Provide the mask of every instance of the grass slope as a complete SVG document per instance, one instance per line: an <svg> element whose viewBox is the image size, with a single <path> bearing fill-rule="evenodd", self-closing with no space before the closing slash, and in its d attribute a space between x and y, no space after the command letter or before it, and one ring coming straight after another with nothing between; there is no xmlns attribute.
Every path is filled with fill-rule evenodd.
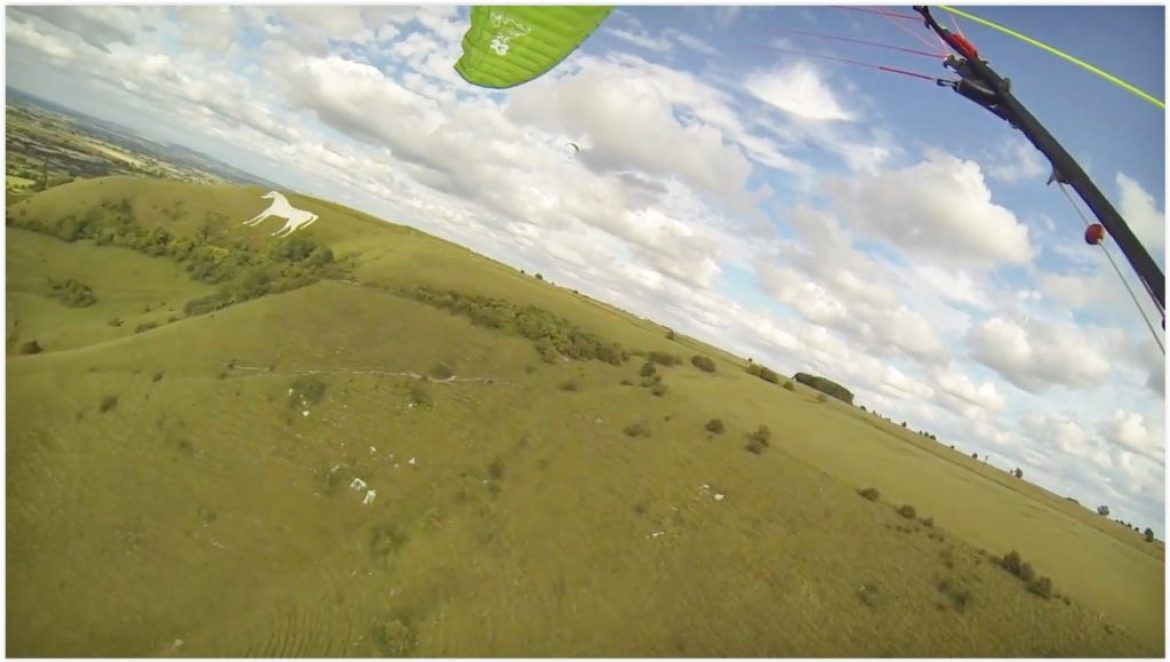
<svg viewBox="0 0 1170 662"><path fill-rule="evenodd" d="M9 317L21 319L19 331L47 338L43 353L8 358L8 654L94 656L496 656L1157 656L1162 654L1164 551L1047 492L839 402L820 403L801 385L791 392L743 373L743 362L641 321L435 238L333 204L294 196L294 202L321 215L310 236L357 263L351 276L252 300L135 334L125 331L137 306L201 295L169 260L9 229ZM49 224L113 197L130 199L140 221L192 233L205 223L262 245L258 229L238 225L264 207L255 190L117 178L65 184L22 201L9 212ZM660 397L640 386L641 357L616 366L597 361L542 361L530 341L392 293L417 284L539 306L629 350L674 352L684 363L656 369L667 389ZM1061 598L1042 599L992 561L1012 548L1052 579ZM67 309L38 289L47 277L81 279L99 300L91 308ZM747 435L763 423L773 431L763 453L746 452ZM705 374L688 363L697 351L716 358L717 372ZM917 507L918 520L894 512L904 502ZM871 485L882 492L875 503L856 494ZM715 416L726 423L721 435L703 428ZM119 305L127 326L106 326Z"/></svg>

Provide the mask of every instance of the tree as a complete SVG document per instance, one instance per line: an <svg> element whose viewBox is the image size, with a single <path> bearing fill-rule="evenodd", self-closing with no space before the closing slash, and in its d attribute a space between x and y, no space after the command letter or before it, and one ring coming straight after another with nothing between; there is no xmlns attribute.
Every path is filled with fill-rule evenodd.
<svg viewBox="0 0 1170 662"><path fill-rule="evenodd" d="M1022 469L1018 468L1016 468L1014 472L1013 471L1015 477L1021 479L1022 479L1023 473Z"/></svg>
<svg viewBox="0 0 1170 662"><path fill-rule="evenodd" d="M974 459L978 459L978 455L977 452L973 452L972 454L972 458Z"/></svg>
<svg viewBox="0 0 1170 662"><path fill-rule="evenodd" d="M1144 530L1145 542L1153 542L1155 537L1152 529L1148 527Z"/></svg>
<svg viewBox="0 0 1170 662"><path fill-rule="evenodd" d="M1103 505L1098 507L1097 513L1102 516L1108 516L1110 512L1109 506Z"/></svg>

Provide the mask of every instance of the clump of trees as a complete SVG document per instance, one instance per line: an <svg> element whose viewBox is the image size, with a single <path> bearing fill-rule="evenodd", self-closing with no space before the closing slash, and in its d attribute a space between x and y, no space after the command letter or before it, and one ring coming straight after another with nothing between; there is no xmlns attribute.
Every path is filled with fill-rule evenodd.
<svg viewBox="0 0 1170 662"><path fill-rule="evenodd" d="M402 289L399 294L467 318L474 324L520 335L531 341L544 362L553 363L560 357L584 361L595 360L614 365L623 365L631 354L618 343L606 341L578 327L568 320L536 306L518 306L505 300L474 295L466 295L450 290L443 291L420 286Z"/></svg>
<svg viewBox="0 0 1170 662"><path fill-rule="evenodd" d="M260 249L226 236L219 227L227 218L213 213L190 236L164 227L146 227L138 222L138 214L128 197L115 200L108 199L80 214L69 214L52 223L43 223L32 220L15 220L14 226L51 235L68 242L92 240L98 245L119 246L152 256L170 258L182 264L195 281L221 286L213 294L187 302L184 309L188 316L199 315L255 298L305 286L326 278L340 278L348 271L328 247L317 244L311 235L300 234L270 241ZM82 284L71 285L68 280L61 289L62 295L80 305L91 305L92 292ZM185 213L180 201L165 211L172 219Z"/></svg>
<svg viewBox="0 0 1170 662"><path fill-rule="evenodd" d="M794 375L794 379L799 382L824 393L830 397L834 397L848 404L852 404L854 394L846 388L835 382L826 378L809 374L807 373L799 372Z"/></svg>
<svg viewBox="0 0 1170 662"><path fill-rule="evenodd" d="M51 296L67 306L77 308L93 306L97 301L96 297L88 286L74 279L70 278L63 281L49 279Z"/></svg>

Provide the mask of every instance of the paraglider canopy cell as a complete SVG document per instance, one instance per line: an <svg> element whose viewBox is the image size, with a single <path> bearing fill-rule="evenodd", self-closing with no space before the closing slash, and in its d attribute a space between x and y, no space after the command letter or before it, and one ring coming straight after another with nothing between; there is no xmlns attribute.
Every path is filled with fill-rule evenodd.
<svg viewBox="0 0 1170 662"><path fill-rule="evenodd" d="M530 81L546 73L569 55L607 18L613 8L609 6L534 6L473 6L470 11L470 26L462 41L463 53L455 65L456 71L470 84L489 88L510 88Z"/></svg>

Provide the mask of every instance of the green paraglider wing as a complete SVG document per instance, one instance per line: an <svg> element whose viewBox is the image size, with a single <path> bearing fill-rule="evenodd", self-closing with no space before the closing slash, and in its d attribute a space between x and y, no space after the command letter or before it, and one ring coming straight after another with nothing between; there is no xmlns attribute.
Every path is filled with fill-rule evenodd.
<svg viewBox="0 0 1170 662"><path fill-rule="evenodd" d="M556 66L584 41L611 14L612 6L585 6L565 7L543 6L510 7L500 6L473 6L470 12L470 27L462 40L463 54L454 66L456 70L468 83L487 88L508 88L531 81Z"/></svg>

